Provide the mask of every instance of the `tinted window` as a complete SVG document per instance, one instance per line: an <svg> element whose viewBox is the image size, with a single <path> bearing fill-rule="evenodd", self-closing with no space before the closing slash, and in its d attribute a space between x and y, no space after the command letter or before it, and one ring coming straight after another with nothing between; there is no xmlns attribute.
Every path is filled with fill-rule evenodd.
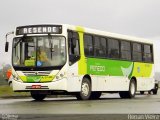
<svg viewBox="0 0 160 120"><path fill-rule="evenodd" d="M90 35L86 35L85 33L84 38L84 51L86 56L93 56L94 55L93 46L93 37Z"/></svg>
<svg viewBox="0 0 160 120"><path fill-rule="evenodd" d="M142 52L142 48L141 44L137 43L133 43L133 51L140 52Z"/></svg>
<svg viewBox="0 0 160 120"><path fill-rule="evenodd" d="M152 47L151 45L144 45L144 47L143 60L146 62L152 62L153 60Z"/></svg>
<svg viewBox="0 0 160 120"><path fill-rule="evenodd" d="M75 46L73 52L74 50L74 55L80 55L79 41L79 36L77 32L73 32L73 39L75 42Z"/></svg>
<svg viewBox="0 0 160 120"><path fill-rule="evenodd" d="M131 49L130 42L125 41L121 41L121 57L122 59L131 60Z"/></svg>
<svg viewBox="0 0 160 120"><path fill-rule="evenodd" d="M142 45L138 43L133 43L132 46L133 44L133 48L132 57L134 61L142 61Z"/></svg>
<svg viewBox="0 0 160 120"><path fill-rule="evenodd" d="M69 31L68 33L69 47L69 54L72 55L70 54L76 55L80 55L80 51L78 50L80 50L79 45L79 36L77 32Z"/></svg>
<svg viewBox="0 0 160 120"><path fill-rule="evenodd" d="M108 39L108 56L111 58L119 58L119 41L114 39Z"/></svg>
<svg viewBox="0 0 160 120"><path fill-rule="evenodd" d="M144 53L151 53L151 46L149 45L144 45Z"/></svg>
<svg viewBox="0 0 160 120"><path fill-rule="evenodd" d="M94 55L98 57L105 57L106 55L106 39L101 37L96 37L98 36L94 37Z"/></svg>

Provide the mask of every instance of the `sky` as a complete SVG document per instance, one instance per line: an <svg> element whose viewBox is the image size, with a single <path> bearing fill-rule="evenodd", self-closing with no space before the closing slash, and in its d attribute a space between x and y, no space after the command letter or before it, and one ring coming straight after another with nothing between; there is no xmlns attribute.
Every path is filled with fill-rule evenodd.
<svg viewBox="0 0 160 120"><path fill-rule="evenodd" d="M160 66L160 46L159 48L160 42L160 0L0 0L0 59L0 63L10 62L11 56L10 52L12 51L10 47L9 53L4 53L5 33L9 32L14 30L16 26L23 25L35 24L56 23L63 23L75 25L79 25L100 30L116 33L145 38L150 39L155 43L155 60L156 66ZM160 71L160 67L156 67L156 71ZM10 43L12 40L10 37ZM11 42L9 46L11 47Z"/></svg>

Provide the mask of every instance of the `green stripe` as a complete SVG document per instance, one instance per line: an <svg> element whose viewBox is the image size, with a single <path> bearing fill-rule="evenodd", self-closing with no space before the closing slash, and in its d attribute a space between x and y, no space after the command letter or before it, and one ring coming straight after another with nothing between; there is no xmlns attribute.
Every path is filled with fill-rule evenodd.
<svg viewBox="0 0 160 120"><path fill-rule="evenodd" d="M50 82L56 77L54 76L20 76L21 80L24 82L26 82L31 83L29 82L33 83L36 82L34 83L39 82Z"/></svg>
<svg viewBox="0 0 160 120"><path fill-rule="evenodd" d="M97 75L104 75L119 76L125 76L123 75L129 76L132 71L132 62L126 61L113 60L105 59L89 58L87 60L87 72L88 74Z"/></svg>

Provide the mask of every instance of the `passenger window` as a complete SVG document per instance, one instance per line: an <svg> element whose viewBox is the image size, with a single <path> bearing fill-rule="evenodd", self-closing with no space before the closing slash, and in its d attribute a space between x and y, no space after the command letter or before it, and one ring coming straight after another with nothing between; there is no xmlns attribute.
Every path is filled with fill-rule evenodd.
<svg viewBox="0 0 160 120"><path fill-rule="evenodd" d="M77 32L69 31L68 32L68 39L69 53L69 57L70 65L71 65L77 61L79 60L80 56L80 51L79 40L79 36Z"/></svg>
<svg viewBox="0 0 160 120"><path fill-rule="evenodd" d="M84 51L86 56L93 56L94 55L93 44L93 37L90 35L84 34Z"/></svg>
<svg viewBox="0 0 160 120"><path fill-rule="evenodd" d="M133 43L132 46L133 44L132 48L133 46L132 57L135 62L136 61L142 61L142 45L139 43Z"/></svg>
<svg viewBox="0 0 160 120"><path fill-rule="evenodd" d="M152 46L150 45L144 45L144 47L143 60L146 62L153 62L153 57L152 50Z"/></svg>
<svg viewBox="0 0 160 120"><path fill-rule="evenodd" d="M101 37L96 37L98 36L94 37L94 55L97 57L106 57L106 39Z"/></svg>
<svg viewBox="0 0 160 120"><path fill-rule="evenodd" d="M79 55L80 54L79 49L79 37L78 33L74 32L68 32L69 48L69 54Z"/></svg>
<svg viewBox="0 0 160 120"><path fill-rule="evenodd" d="M131 47L130 42L126 41L121 41L121 58L127 60L131 60Z"/></svg>
<svg viewBox="0 0 160 120"><path fill-rule="evenodd" d="M110 39L109 37L108 42L108 56L111 58L119 58L119 41L114 39Z"/></svg>

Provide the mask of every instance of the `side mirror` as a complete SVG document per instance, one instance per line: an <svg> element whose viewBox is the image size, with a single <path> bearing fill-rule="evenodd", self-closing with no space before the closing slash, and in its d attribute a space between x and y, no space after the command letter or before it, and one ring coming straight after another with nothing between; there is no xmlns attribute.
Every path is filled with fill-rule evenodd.
<svg viewBox="0 0 160 120"><path fill-rule="evenodd" d="M9 42L6 42L5 45L5 52L8 52L9 44Z"/></svg>

